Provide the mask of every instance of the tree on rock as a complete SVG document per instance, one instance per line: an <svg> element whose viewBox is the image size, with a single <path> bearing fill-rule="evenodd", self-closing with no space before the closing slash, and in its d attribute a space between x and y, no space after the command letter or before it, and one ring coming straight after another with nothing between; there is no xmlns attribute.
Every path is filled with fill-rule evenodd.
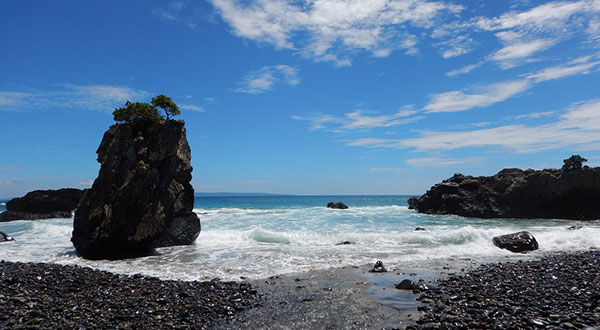
<svg viewBox="0 0 600 330"><path fill-rule="evenodd" d="M151 100L152 105L156 108L160 108L164 111L166 115L166 119L169 120L171 116L179 115L180 111L177 105L173 102L171 98L162 94L155 97Z"/></svg>
<svg viewBox="0 0 600 330"><path fill-rule="evenodd" d="M564 164L562 167L563 170L577 170L582 168L582 164L588 160L584 158L579 155L573 155L569 158L563 160Z"/></svg>
<svg viewBox="0 0 600 330"><path fill-rule="evenodd" d="M164 117L160 115L158 108L162 109L166 113L166 119L170 120L172 116L179 115L180 111L177 105L173 102L171 98L161 94L151 99L151 104L142 102L137 102L133 103L129 101L126 102L124 107L118 108L113 111L114 120L120 122L130 122L136 120L144 120L159 121L165 119Z"/></svg>

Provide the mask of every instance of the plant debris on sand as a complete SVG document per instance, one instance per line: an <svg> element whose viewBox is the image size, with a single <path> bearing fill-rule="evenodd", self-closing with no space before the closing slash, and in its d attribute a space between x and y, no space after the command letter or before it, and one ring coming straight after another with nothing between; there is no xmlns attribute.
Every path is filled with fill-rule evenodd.
<svg viewBox="0 0 600 330"><path fill-rule="evenodd" d="M198 329L209 328L214 321L224 319L235 319L237 313L256 304L256 292L246 283L212 281L202 282L166 281L139 275L130 276L113 274L81 267L36 263L17 263L0 261L0 329L19 329L23 328L40 329L103 329L107 328L132 329L156 329L173 328Z"/></svg>

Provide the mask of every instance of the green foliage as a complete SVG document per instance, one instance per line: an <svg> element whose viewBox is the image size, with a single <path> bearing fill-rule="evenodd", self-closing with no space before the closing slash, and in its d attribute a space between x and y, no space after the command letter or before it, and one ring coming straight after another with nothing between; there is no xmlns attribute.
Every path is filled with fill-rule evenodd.
<svg viewBox="0 0 600 330"><path fill-rule="evenodd" d="M564 164L562 167L563 170L577 170L582 168L582 164L588 160L584 158L579 155L573 155L569 158L563 160Z"/></svg>
<svg viewBox="0 0 600 330"><path fill-rule="evenodd" d="M134 120L146 120L159 121L165 119L164 117L159 114L158 108L162 109L166 115L166 119L170 120L172 116L179 115L180 111L177 105L173 102L171 98L161 94L152 99L151 104L148 103L138 102L133 103L129 101L126 102L124 107L118 108L113 111L114 120L118 122L130 122Z"/></svg>
<svg viewBox="0 0 600 330"><path fill-rule="evenodd" d="M179 115L180 111L177 105L173 102L171 98L162 94L155 97L151 100L152 105L156 108L160 108L165 112L167 120L169 120L171 116Z"/></svg>

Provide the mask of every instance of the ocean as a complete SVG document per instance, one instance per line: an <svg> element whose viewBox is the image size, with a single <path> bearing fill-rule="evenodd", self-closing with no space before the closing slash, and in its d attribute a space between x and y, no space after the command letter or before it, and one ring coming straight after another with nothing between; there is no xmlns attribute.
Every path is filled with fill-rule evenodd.
<svg viewBox="0 0 600 330"><path fill-rule="evenodd" d="M195 200L195 210L201 221L202 230L194 245L160 248L151 256L115 261L90 261L78 257L71 243L72 219L54 219L0 223L0 230L14 237L16 241L0 244L0 260L82 265L118 273L155 276L163 279L204 280L219 278L223 280L258 279L275 275L302 272L332 267L372 264L381 259L388 268L433 268L443 264L462 265L473 265L485 262L536 256L547 252L583 250L600 247L600 221L580 221L527 219L478 219L453 216L426 215L407 209L408 196L239 196L217 197L198 196ZM522 230L530 231L539 242L540 249L525 256L497 248L492 243L492 237ZM350 207L345 210L327 209L326 204L342 201ZM578 230L566 230L573 225L584 226ZM415 231L415 227L425 227L426 231ZM353 243L345 245L335 245L344 241ZM0 202L0 211L5 210L5 205Z"/></svg>

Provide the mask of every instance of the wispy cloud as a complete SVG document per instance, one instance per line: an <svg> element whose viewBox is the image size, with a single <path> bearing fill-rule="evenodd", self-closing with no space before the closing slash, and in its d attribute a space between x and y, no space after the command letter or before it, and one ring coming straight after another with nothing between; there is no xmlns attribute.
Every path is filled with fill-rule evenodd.
<svg viewBox="0 0 600 330"><path fill-rule="evenodd" d="M414 167L421 167L419 168L428 167L440 167L453 166L463 164L475 163L481 161L481 159L472 157L472 158L453 159L449 158L431 157L425 157L421 158L417 158L407 159L406 162L410 165Z"/></svg>
<svg viewBox="0 0 600 330"><path fill-rule="evenodd" d="M290 2L281 0L254 0L243 2L232 0L212 0L213 5L219 10L224 21L230 25L235 35L252 40L271 44L275 47L300 50L301 53L318 61L331 61L340 66L351 65L350 56L357 51L366 51L377 57L384 57L396 50L401 49L410 54L416 53L417 35L407 32L409 26L416 29L428 30L435 26L436 19L445 14L459 13L464 8L456 5L423 0L400 1L390 0L368 1L353 1L331 0ZM294 40L293 36L306 35L301 41Z"/></svg>
<svg viewBox="0 0 600 330"><path fill-rule="evenodd" d="M525 59L530 57L534 54L549 48L558 42L556 40L544 39L535 40L524 42L520 42L508 45L495 53L491 56L491 60L498 62L503 69L511 68L521 63Z"/></svg>
<svg viewBox="0 0 600 330"><path fill-rule="evenodd" d="M204 112L205 110L200 106L188 104L180 104L179 107L180 109L185 110L193 111L198 112Z"/></svg>
<svg viewBox="0 0 600 330"><path fill-rule="evenodd" d="M423 108L428 112L452 112L463 111L478 107L483 107L503 101L524 91L530 87L530 82L526 79L519 80L493 84L483 87L481 93L466 93L462 91L452 91L433 95L431 101Z"/></svg>
<svg viewBox="0 0 600 330"><path fill-rule="evenodd" d="M533 74L527 75L527 78L534 80L535 82L539 82L556 79L562 78L578 74L585 74L589 73L593 69L600 65L600 61L595 61L589 62L591 56L587 56L575 60L566 65L562 66L558 66L550 67L543 69Z"/></svg>
<svg viewBox="0 0 600 330"><path fill-rule="evenodd" d="M371 173L380 172L402 172L405 170L402 168L371 168L367 171Z"/></svg>
<svg viewBox="0 0 600 330"><path fill-rule="evenodd" d="M375 111L356 110L343 115L345 116L318 115L310 117L296 116L292 116L292 119L309 121L311 123L310 130L329 129L335 132L344 132L360 130L367 130L375 128L388 127L396 126L411 123L422 119L424 116L415 116L418 112L408 107L389 115L380 115Z"/></svg>
<svg viewBox="0 0 600 330"><path fill-rule="evenodd" d="M424 131L418 137L406 139L396 139L364 138L348 142L346 145L373 148L386 148L405 149L410 148L420 151L445 151L466 148L499 147L509 149L519 153L530 153L567 147L576 148L590 148L590 146L600 146L600 99L579 102L566 109L562 115L553 123L541 125L508 125L491 128L462 131Z"/></svg>
<svg viewBox="0 0 600 330"><path fill-rule="evenodd" d="M279 83L294 86L300 83L300 80L296 69L287 65L276 65L274 66L266 66L245 75L236 90L238 93L257 94L263 93L273 89L275 85Z"/></svg>
<svg viewBox="0 0 600 330"><path fill-rule="evenodd" d="M11 91L0 91L0 110L50 109L70 109L93 110L113 110L115 107L120 106L127 100L136 100L148 98L149 93L145 91L121 86L99 85L87 85L61 84L48 89L35 89L17 92Z"/></svg>
<svg viewBox="0 0 600 330"><path fill-rule="evenodd" d="M468 73L481 66L484 62L479 62L479 63L467 65L461 68L449 71L445 74L449 77L453 77L464 74Z"/></svg>
<svg viewBox="0 0 600 330"><path fill-rule="evenodd" d="M442 58L450 58L466 54L472 51L475 43L472 38L465 35L461 35L454 38L441 42L435 44L435 46L442 50Z"/></svg>
<svg viewBox="0 0 600 330"><path fill-rule="evenodd" d="M181 23L194 31L200 22L204 19L205 15L198 11L195 7L191 6L190 7L186 1L173 1L168 3L164 3L162 6L156 7L152 10L152 13L159 18L170 23L177 24Z"/></svg>

